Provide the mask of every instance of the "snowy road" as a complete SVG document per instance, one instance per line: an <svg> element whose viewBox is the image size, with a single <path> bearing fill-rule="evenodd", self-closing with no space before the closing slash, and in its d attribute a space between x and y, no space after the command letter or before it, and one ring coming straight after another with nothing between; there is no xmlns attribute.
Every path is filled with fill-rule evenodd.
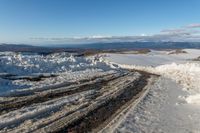
<svg viewBox="0 0 200 133"><path fill-rule="evenodd" d="M120 132L151 133L155 133L153 132L160 133L199 133L200 129L200 106L191 105L189 104L185 104L185 101L180 99L180 95L184 96L187 93L183 91L182 90L181 86L177 84L173 81L169 79L161 77L151 88L149 92L143 101L142 100L136 108L132 108L114 131L115 132Z"/></svg>
<svg viewBox="0 0 200 133"><path fill-rule="evenodd" d="M123 68L134 69L145 71L161 75L161 78L151 87L150 91L143 101L136 107L131 108L129 112L126 114L126 118L123 118L117 126L115 124L113 132L123 132L152 133L156 132L165 133L199 133L200 131L200 83L199 85L200 77L200 63L197 61L191 61L200 56L200 50L185 49L186 53L168 55L168 51L153 51L147 54L108 54L105 58L109 61Z"/></svg>

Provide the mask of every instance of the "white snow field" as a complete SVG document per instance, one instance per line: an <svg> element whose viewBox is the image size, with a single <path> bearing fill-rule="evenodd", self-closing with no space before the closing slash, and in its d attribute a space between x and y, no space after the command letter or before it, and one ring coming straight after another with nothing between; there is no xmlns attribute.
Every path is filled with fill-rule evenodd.
<svg viewBox="0 0 200 133"><path fill-rule="evenodd" d="M200 131L200 66L200 62L192 60L200 56L200 50L194 49L183 49L188 53L170 54L168 53L172 51L156 51L152 50L150 53L144 54L107 54L104 58L109 62L119 65L120 68L135 69L145 71L161 75L160 79L155 84L150 90L146 97L139 104L136 108L132 108L128 113L124 119L115 126L116 128L111 131L116 132L134 132L141 133L145 132L151 133L156 132L179 133L199 133Z"/></svg>

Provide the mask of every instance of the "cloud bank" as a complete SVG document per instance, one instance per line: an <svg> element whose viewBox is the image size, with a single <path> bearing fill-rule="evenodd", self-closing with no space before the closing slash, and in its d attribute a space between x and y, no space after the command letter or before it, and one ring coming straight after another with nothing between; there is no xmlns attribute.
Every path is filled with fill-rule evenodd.
<svg viewBox="0 0 200 133"><path fill-rule="evenodd" d="M137 41L142 42L151 42L149 41L156 42L160 42L160 41L164 42L168 41L175 42L200 42L200 23L196 23L194 24L190 24L179 28L169 29L164 29L160 31L160 33L152 35L148 35L144 34L136 36L104 36L96 35L98 36L80 37L61 37L63 38L55 37L48 38L44 37L36 37L30 38L33 42L37 43L56 44L72 44L91 43L96 43L101 42L105 43L114 42L133 42Z"/></svg>

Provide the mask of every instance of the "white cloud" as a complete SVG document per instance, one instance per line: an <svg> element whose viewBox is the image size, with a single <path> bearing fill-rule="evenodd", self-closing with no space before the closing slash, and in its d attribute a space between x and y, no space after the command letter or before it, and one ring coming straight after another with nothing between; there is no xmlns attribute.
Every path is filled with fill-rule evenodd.
<svg viewBox="0 0 200 133"><path fill-rule="evenodd" d="M200 23L195 23L197 24L191 24L185 27L190 28L200 28Z"/></svg>
<svg viewBox="0 0 200 133"><path fill-rule="evenodd" d="M47 38L31 38L31 39L36 41L39 42L59 44L69 44L88 43L93 43L102 42L106 43L113 42L125 42L144 41L152 41L156 42L161 41L184 41L200 41L200 30L198 29L193 29L196 28L200 28L200 24L189 24L191 25L184 26L180 28L168 29L161 30L160 33L152 35L143 34L136 36L109 36L97 35L85 37L70 37L72 38L65 37L61 38L57 37Z"/></svg>
<svg viewBox="0 0 200 133"><path fill-rule="evenodd" d="M169 34L174 33L182 33L186 31L185 29L165 29L160 31L162 32L160 33L171 33Z"/></svg>

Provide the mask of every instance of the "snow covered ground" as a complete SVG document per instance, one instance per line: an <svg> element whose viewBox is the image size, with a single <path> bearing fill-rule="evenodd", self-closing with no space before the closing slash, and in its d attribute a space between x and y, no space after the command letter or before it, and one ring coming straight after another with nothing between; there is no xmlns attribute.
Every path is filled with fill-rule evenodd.
<svg viewBox="0 0 200 133"><path fill-rule="evenodd" d="M119 125L115 132L174 132L187 133L189 132L196 133L200 132L200 127L199 129L200 121L200 75L200 62L191 60L200 56L200 50L190 49L183 49L188 53L173 54L169 54L170 51L153 51L147 54L108 54L104 59L113 63L113 64L117 64L122 68L136 69L146 71L157 74L161 75L161 77L152 88L150 92L146 98L134 109L130 110L126 118Z"/></svg>
<svg viewBox="0 0 200 133"><path fill-rule="evenodd" d="M76 57L73 56L68 53L59 53L51 54L46 56L34 54L26 54L10 52L1 52L0 55L0 94L1 96L13 91L21 91L25 89L29 89L41 88L47 86L58 84L62 84L64 82L71 82L83 79L87 79L95 76L99 76L114 72L114 69L102 62L100 62L94 58L90 58ZM31 78L36 77L41 75L44 76L50 76L47 78L43 78L39 81L36 82L25 79L22 78L26 77ZM10 80L14 78L16 80Z"/></svg>
<svg viewBox="0 0 200 133"><path fill-rule="evenodd" d="M170 79L161 77L151 88L149 92L145 98L136 107L129 110L125 117L120 123L114 131L115 132L123 132L146 133L200 133L200 107L192 104L185 104L185 101L179 96L186 96L187 92L183 91L180 86L171 80Z"/></svg>
<svg viewBox="0 0 200 133"><path fill-rule="evenodd" d="M151 52L146 54L107 54L108 59L113 62L120 64L132 65L145 66L153 66L153 67L161 65L170 64L174 62L177 63L183 63L187 61L185 60L193 59L199 56L200 56L200 50L194 49L183 49L188 53L173 54L169 54L173 51L159 51L151 50Z"/></svg>
<svg viewBox="0 0 200 133"><path fill-rule="evenodd" d="M99 77L115 73L121 71L121 68L130 69L135 69L157 74L161 75L160 79L153 85L145 98L135 108L131 108L123 119L120 120L113 132L159 132L174 132L187 133L189 132L196 133L200 132L200 81L200 62L192 60L200 56L200 50L194 49L184 49L185 53L170 54L174 51L157 51L153 50L149 53L145 54L110 54L88 57L75 57L66 53L56 53L45 56L36 54L30 55L20 53L4 52L0 52L0 94L1 98L5 100L3 97L12 93L23 92L28 92L42 90L48 90L48 87L76 82L82 80L87 80L94 77ZM93 94L95 90L88 90L71 96L67 96L53 100L38 104L34 104L25 108L21 108L19 109L0 116L0 128L14 123L18 120L24 122L25 119L29 119L35 118L35 116L44 112L57 110L64 105L68 106L69 103L80 103L80 107L87 103L87 98ZM28 79L42 76L43 77L36 82ZM31 121L27 121L22 127L32 123ZM43 123L35 123L37 126ZM8 101L11 100L7 96ZM51 118L52 122L55 119Z"/></svg>

